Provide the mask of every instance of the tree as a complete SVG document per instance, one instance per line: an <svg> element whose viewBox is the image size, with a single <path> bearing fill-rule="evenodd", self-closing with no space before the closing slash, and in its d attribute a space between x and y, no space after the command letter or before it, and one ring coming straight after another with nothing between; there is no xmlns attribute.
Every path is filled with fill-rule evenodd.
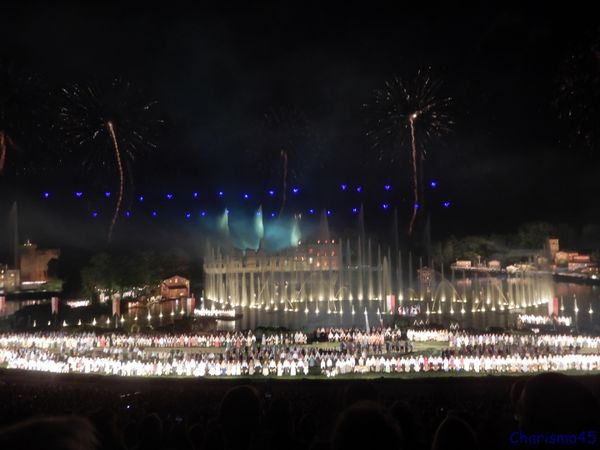
<svg viewBox="0 0 600 450"><path fill-rule="evenodd" d="M442 251L442 255L443 261L447 264L449 264L455 261L455 243L456 239L453 237L445 242Z"/></svg>
<svg viewBox="0 0 600 450"><path fill-rule="evenodd" d="M84 295L91 297L94 302L98 300L97 296L98 290L106 290L109 295L115 292L117 288L116 281L116 275L113 258L106 252L102 252L92 256L89 263L81 270L82 287Z"/></svg>
<svg viewBox="0 0 600 450"><path fill-rule="evenodd" d="M533 249L540 249L544 247L548 238L555 235L557 231L554 225L544 222L535 222L531 223L528 223L519 227L517 234L517 245L524 248Z"/></svg>

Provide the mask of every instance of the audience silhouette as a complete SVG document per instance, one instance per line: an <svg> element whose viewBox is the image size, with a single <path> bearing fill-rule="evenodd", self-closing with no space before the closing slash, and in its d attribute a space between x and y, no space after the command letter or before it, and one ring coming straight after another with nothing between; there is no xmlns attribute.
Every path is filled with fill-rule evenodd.
<svg viewBox="0 0 600 450"><path fill-rule="evenodd" d="M0 423L7 424L0 432L0 449L25 450L43 448L47 450L175 450L334 449L366 449L373 448L423 450L463 449L469 450L510 448L516 441L547 433L596 433L600 424L600 409L594 393L578 379L559 373L545 373L527 378L512 379L458 379L445 383L428 380L411 384L402 380L357 380L329 382L260 383L233 386L225 391L218 383L201 385L189 392L184 387L178 393L171 388L163 394L158 388L144 393L120 394L115 402L110 390L77 389L67 383L22 385L0 382ZM37 411L55 416L31 417ZM539 444L535 448L563 448L558 445L546 446ZM504 389L489 389L499 383ZM61 415L70 410L78 415ZM114 389L125 389L125 385L117 385Z"/></svg>

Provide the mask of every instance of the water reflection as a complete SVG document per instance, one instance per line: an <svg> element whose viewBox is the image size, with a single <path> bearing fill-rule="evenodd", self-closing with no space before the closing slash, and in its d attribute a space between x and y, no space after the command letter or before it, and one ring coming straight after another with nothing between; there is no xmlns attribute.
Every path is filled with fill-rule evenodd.
<svg viewBox="0 0 600 450"><path fill-rule="evenodd" d="M516 327L519 315L547 317L553 315L570 318L572 327L581 331L594 332L600 329L599 287L595 286L553 282L551 278L533 277L529 278L476 278L459 280L453 284L445 280L430 288L416 289L407 295L408 299L394 305L396 312L399 305L408 306L403 312L419 310L420 314L410 317L405 317L407 322L414 324L441 324L445 326L457 325L463 328ZM395 319L390 313L390 302L360 300L314 301L295 308L272 310L237 307L236 310L244 315L235 324L235 329L240 330L261 327L283 327L291 329L312 329L325 326L345 327L388 324ZM220 329L232 329L231 322L223 321Z"/></svg>
<svg viewBox="0 0 600 450"><path fill-rule="evenodd" d="M7 300L3 302L0 302L0 318L6 318L14 314L21 309L28 306L45 304L49 304L51 300L45 299L41 300Z"/></svg>
<svg viewBox="0 0 600 450"><path fill-rule="evenodd" d="M440 324L446 326L457 325L463 328L516 327L519 314L546 317L552 314L570 319L572 328L585 332L598 332L600 328L600 286L555 282L551 278L539 276L510 278L464 277L456 280L440 278L436 283L420 284L395 297L404 301L376 300L312 300L276 309L236 307L236 312L243 316L238 320L217 320L211 328L228 331L254 329L260 327L280 327L309 330L319 327L360 327L391 324L398 317L391 314L391 308L397 314L399 306L404 306L405 322L412 324ZM196 305L190 298L141 306L131 306L124 314L118 325L137 324L142 328L150 325L154 328L174 324L177 320L192 317ZM0 317L7 318L25 306L49 303L49 300L9 300L0 305ZM212 307L212 302L206 301L206 307ZM109 327L116 327L113 318ZM221 308L221 304L215 303L215 307ZM98 326L109 326L99 322Z"/></svg>

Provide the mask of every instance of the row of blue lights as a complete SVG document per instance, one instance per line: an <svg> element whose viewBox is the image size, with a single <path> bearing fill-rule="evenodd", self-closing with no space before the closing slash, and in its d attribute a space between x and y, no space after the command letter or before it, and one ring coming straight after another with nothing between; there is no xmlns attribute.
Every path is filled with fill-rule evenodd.
<svg viewBox="0 0 600 450"><path fill-rule="evenodd" d="M352 214L358 214L360 210L357 206L350 209ZM182 215L187 219L191 219L193 214L190 212L186 212ZM451 202L447 201L442 203L443 208L448 208L451 206ZM206 211L202 210L197 214L201 217L205 217L208 215ZM158 213L157 210L152 210L149 214L153 217L158 217ZM388 210L390 208L390 204L384 203L380 206L385 210ZM123 213L124 216L128 218L132 216L132 212L128 210ZM334 211L330 209L326 209L325 212L327 216L332 216ZM314 215L316 210L314 208L310 208L307 212L311 215ZM99 216L99 214L96 210L91 213L91 216L95 218ZM273 218L277 216L277 213L274 211L268 215ZM261 213L257 211L257 216L261 216ZM414 207L419 208L418 203ZM230 210L225 210L227 214Z"/></svg>
<svg viewBox="0 0 600 450"><path fill-rule="evenodd" d="M302 190L298 187L292 187L289 191L293 194L299 194ZM73 195L77 198L84 198L84 191L75 191ZM164 197L168 200L171 200L176 196L172 193L166 193ZM276 196L276 191L272 189L267 190L267 194L272 197ZM44 199L49 199L51 196L51 192L45 191L42 195ZM341 184L341 190L346 191L350 189L348 184ZM360 194L363 190L362 186L355 186L354 190ZM250 193L242 193L242 199L250 199ZM113 192L107 191L103 193L106 198L110 198ZM383 186L385 191L389 191L392 189L391 185L387 184ZM435 188L438 186L436 181L430 181L430 187ZM193 192L191 196L195 199L199 198L199 192ZM223 197L225 196L224 191L218 191L216 196ZM144 195L138 196L138 201L143 202L144 200Z"/></svg>

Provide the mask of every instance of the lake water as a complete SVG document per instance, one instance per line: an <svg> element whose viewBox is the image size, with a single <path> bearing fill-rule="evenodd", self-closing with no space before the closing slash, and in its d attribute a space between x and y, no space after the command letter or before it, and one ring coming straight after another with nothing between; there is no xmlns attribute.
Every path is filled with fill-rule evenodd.
<svg viewBox="0 0 600 450"><path fill-rule="evenodd" d="M371 301L346 300L339 302L330 302L328 314L328 302L324 301L298 305L298 311L284 311L281 307L277 311L260 309L238 308L243 317L235 322L223 321L219 323L221 329L249 329L261 326L276 327L280 326L291 329L312 329L318 327L346 327L385 324L390 324L394 318L389 314L381 301ZM461 328L470 327L481 329L489 327L514 327L520 314L545 317L549 315L549 303L540 303L509 309L505 305L502 311L499 304L492 297L489 304L483 298L473 309L473 299L469 295L466 302L454 301L450 298L434 301L402 301L403 306L413 307L413 311L418 307L421 313L416 316L405 316L407 322L415 324L436 323L447 326L458 324ZM558 316L571 318L572 326L582 331L600 331L600 289L596 286L591 286L562 283L554 283L555 293L558 300ZM578 312L574 313L576 301ZM318 304L319 312L315 312ZM588 312L592 306L592 314ZM551 308L553 302L550 298Z"/></svg>
<svg viewBox="0 0 600 450"><path fill-rule="evenodd" d="M463 279L453 283L439 283L434 289L416 289L409 293L413 300L404 299L400 305L420 311L419 315L405 315L406 321L412 324L428 324L457 325L462 328L514 327L520 314L545 317L556 308L559 316L571 319L571 327L582 332L600 333L600 286L555 282L550 279L523 280L505 279ZM284 327L290 329L311 330L318 327L364 327L391 323L394 319L384 301L380 300L355 300L302 302L291 304L278 304L262 305L262 309L238 306L235 310L243 316L237 321L217 321L216 328L222 330L245 330L260 327ZM149 322L154 326L167 325L179 318L193 315L192 306L187 300L176 300L125 311L125 320L145 325ZM49 300L19 300L5 302L0 308L0 317L6 318L25 306L49 302ZM212 302L206 301L208 308Z"/></svg>

